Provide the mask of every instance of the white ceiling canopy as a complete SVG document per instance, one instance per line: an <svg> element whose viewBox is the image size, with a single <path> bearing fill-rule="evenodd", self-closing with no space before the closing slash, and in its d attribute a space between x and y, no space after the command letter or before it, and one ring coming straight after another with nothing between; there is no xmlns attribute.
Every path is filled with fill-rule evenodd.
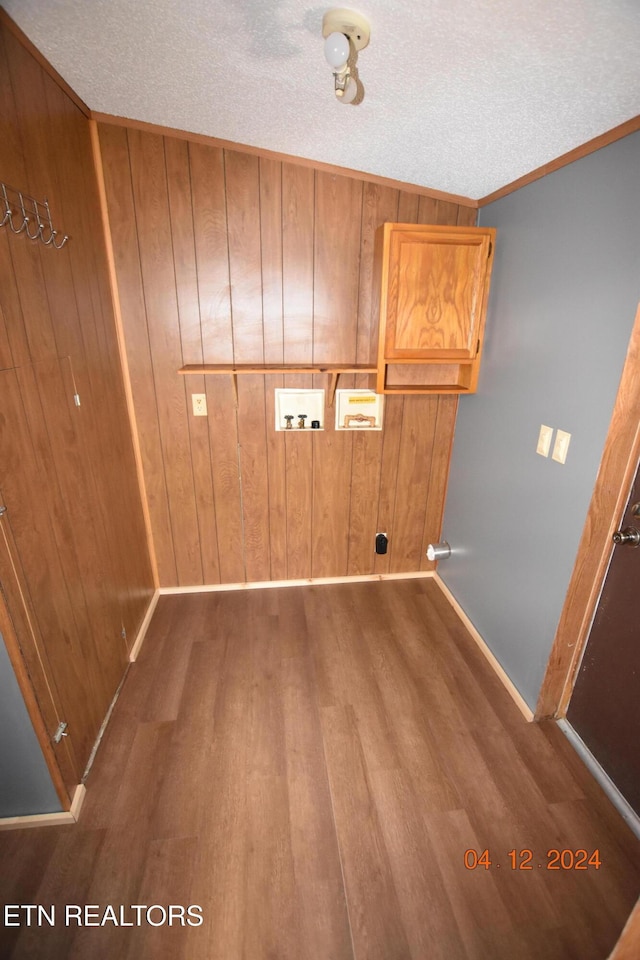
<svg viewBox="0 0 640 960"><path fill-rule="evenodd" d="M323 56L322 17L331 4L319 6L304 0L3 0L4 8L91 109L334 164L477 199L640 113L640 0L372 0L355 6L371 23L371 42L358 57L358 71L365 88L365 100L357 106L341 104L333 94L333 78Z"/></svg>

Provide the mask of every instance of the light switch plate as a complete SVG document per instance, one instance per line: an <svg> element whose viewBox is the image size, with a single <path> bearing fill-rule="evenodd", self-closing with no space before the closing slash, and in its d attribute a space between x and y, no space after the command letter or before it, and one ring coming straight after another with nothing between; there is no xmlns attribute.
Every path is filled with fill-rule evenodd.
<svg viewBox="0 0 640 960"><path fill-rule="evenodd" d="M206 394L195 394L191 394L192 400L193 416L207 416L207 409Z"/></svg>
<svg viewBox="0 0 640 960"><path fill-rule="evenodd" d="M552 459L559 463L564 464L566 460L571 436L571 434L562 430L557 430L556 438L553 449Z"/></svg>
<svg viewBox="0 0 640 960"><path fill-rule="evenodd" d="M536 450L538 454L544 457L548 457L550 450L553 432L553 428L543 424L541 425Z"/></svg>

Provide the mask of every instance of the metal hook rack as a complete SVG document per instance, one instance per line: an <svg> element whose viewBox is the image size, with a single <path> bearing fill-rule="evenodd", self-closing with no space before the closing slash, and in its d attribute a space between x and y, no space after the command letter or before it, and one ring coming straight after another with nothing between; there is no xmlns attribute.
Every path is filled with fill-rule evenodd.
<svg viewBox="0 0 640 960"><path fill-rule="evenodd" d="M56 249L61 249L69 238L66 234L58 241L59 232L54 230L48 200L40 201L0 181L0 199L4 204L4 211L0 208L0 227L7 225L13 233L17 235L23 232L32 240L39 240L46 246L52 245Z"/></svg>

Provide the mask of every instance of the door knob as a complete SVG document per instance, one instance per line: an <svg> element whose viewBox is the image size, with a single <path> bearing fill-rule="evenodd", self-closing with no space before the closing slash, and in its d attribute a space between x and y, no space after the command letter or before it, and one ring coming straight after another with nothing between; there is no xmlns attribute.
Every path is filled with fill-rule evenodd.
<svg viewBox="0 0 640 960"><path fill-rule="evenodd" d="M613 542L616 544L624 544L634 546L640 545L640 531L630 526L617 531L613 534Z"/></svg>

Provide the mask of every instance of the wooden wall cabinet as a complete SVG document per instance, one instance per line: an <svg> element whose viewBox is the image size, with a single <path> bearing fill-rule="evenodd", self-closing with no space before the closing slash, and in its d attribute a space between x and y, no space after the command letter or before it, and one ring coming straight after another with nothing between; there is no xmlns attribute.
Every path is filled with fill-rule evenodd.
<svg viewBox="0 0 640 960"><path fill-rule="evenodd" d="M374 296L379 317L379 335L376 389L377 393L473 393L476 388L483 343L485 320L496 232L493 228L419 225L406 223L385 223L377 230L374 275Z"/></svg>

